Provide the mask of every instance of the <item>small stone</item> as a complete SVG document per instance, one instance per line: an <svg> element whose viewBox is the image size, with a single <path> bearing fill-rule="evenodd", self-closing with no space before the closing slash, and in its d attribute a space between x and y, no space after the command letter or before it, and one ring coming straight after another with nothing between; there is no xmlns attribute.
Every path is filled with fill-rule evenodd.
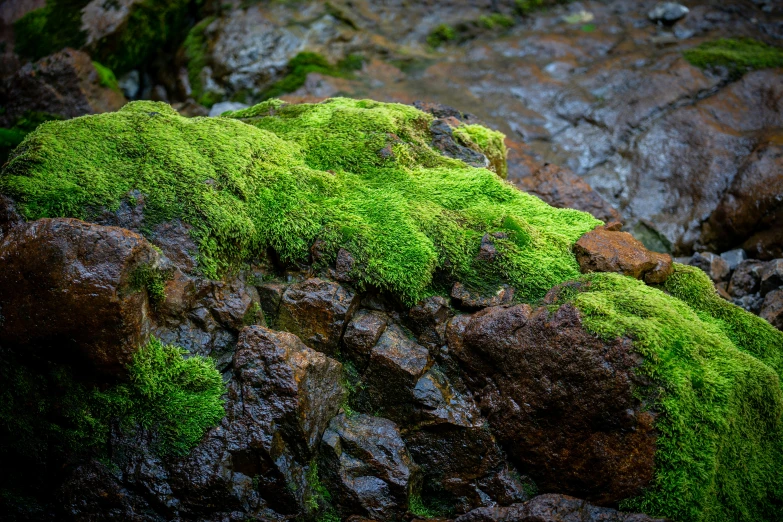
<svg viewBox="0 0 783 522"><path fill-rule="evenodd" d="M370 353L380 337L386 329L388 318L383 312L368 310L360 310L354 314L345 331L343 338L343 344L348 355L365 363L369 360Z"/></svg>
<svg viewBox="0 0 783 522"><path fill-rule="evenodd" d="M755 314L759 314L764 298L762 298L758 292L753 294L749 294L732 300L733 303L751 313Z"/></svg>
<svg viewBox="0 0 783 522"><path fill-rule="evenodd" d="M762 306L761 304L760 316L779 330L783 330L783 288L781 288L776 290L769 292L764 299Z"/></svg>
<svg viewBox="0 0 783 522"><path fill-rule="evenodd" d="M696 253L692 258L690 264L691 266L695 266L701 269L715 282L720 282L725 280L729 277L730 271L728 262L721 257L713 253L705 252L703 253Z"/></svg>
<svg viewBox="0 0 783 522"><path fill-rule="evenodd" d="M741 298L745 296L758 293L760 288L761 275L764 267L764 263L756 260L745 260L739 264L732 275L728 288L728 293L735 298Z"/></svg>
<svg viewBox="0 0 783 522"><path fill-rule="evenodd" d="M743 249L735 249L720 254L720 257L724 259L728 264L730 271L734 271L741 262L747 260L747 255Z"/></svg>
<svg viewBox="0 0 783 522"><path fill-rule="evenodd" d="M452 286L451 296L459 307L470 310L476 310L493 306L497 306L505 304L510 304L513 300L514 288L507 285L503 285L496 291L494 295L484 295L477 292L468 290L462 283L457 282Z"/></svg>
<svg viewBox="0 0 783 522"><path fill-rule="evenodd" d="M765 263L761 276L760 291L762 298L770 292L783 286L783 259L776 259Z"/></svg>
<svg viewBox="0 0 783 522"><path fill-rule="evenodd" d="M355 265L355 261L351 254L346 249L340 248L337 255L334 273L334 278L343 282L349 282L353 280L351 273L353 270Z"/></svg>
<svg viewBox="0 0 783 522"><path fill-rule="evenodd" d="M686 16L689 12L688 8L676 2L663 2L655 5L648 13L648 18L654 22L660 22L669 25L674 23Z"/></svg>
<svg viewBox="0 0 783 522"><path fill-rule="evenodd" d="M726 281L715 284L716 291L721 297L729 301L733 300L731 296L727 290L728 284Z"/></svg>

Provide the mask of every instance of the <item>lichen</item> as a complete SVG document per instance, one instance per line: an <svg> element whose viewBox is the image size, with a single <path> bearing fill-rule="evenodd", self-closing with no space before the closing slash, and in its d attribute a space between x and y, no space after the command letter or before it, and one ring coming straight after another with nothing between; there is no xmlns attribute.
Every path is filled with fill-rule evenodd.
<svg viewBox="0 0 783 522"><path fill-rule="evenodd" d="M693 267L675 265L674 275L658 289L636 280L615 274L593 274L580 278L580 284L566 286L557 304L570 302L582 312L584 328L604 338L629 337L645 361L638 371L652 383L635 391L646 406L657 413L656 427L658 433L654 481L640 497L624 500L622 509L669 517L677 521L776 520L783 518L783 480L779 471L783 465L783 396L780 385L783 353L783 334L762 320L721 299L705 274Z"/></svg>
<svg viewBox="0 0 783 522"><path fill-rule="evenodd" d="M705 42L698 46L683 52L684 58L694 66L706 69L722 67L728 71L730 77L737 78L746 72L752 70L770 68L783 67L783 49L771 46L759 41L748 38L726 38L713 41Z"/></svg>
<svg viewBox="0 0 783 522"><path fill-rule="evenodd" d="M311 246L320 239L321 263L334 262L339 248L346 248L355 259L359 287L370 285L394 292L408 304L437 291L448 291L455 280L471 288L493 290L503 283L516 287L518 299L531 301L542 297L551 286L580 274L570 246L584 233L601 223L585 213L552 207L504 182L489 170L473 168L441 155L430 146L429 124L433 117L410 106L335 98L320 104L285 105L275 100L220 118L183 118L164 103L133 102L118 112L44 124L23 142L0 176L0 191L16 199L26 219L65 216L87 219L102 209L116 209L133 189L145 195L145 228L150 229L157 223L178 218L191 227L198 246L200 271L211 278L273 248L283 262L308 262ZM496 232L497 259L491 264L477 260L483 235Z"/></svg>
<svg viewBox="0 0 783 522"><path fill-rule="evenodd" d="M489 129L481 125L471 125L458 126L453 130L453 134L466 146L483 154L487 157L491 165L491 169L504 179L507 177L507 150L505 144L505 135L501 132Z"/></svg>

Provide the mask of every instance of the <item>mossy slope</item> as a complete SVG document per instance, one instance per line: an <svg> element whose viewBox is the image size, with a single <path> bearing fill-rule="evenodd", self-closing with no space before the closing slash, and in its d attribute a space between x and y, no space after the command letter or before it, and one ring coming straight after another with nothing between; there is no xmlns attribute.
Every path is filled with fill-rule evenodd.
<svg viewBox="0 0 783 522"><path fill-rule="evenodd" d="M135 190L143 193L146 228L177 217L192 226L199 249L200 270L212 278L229 268L251 260L271 246L285 262L307 262L311 246L319 239L322 264L333 260L340 247L348 249L357 261L354 275L359 281L393 291L410 303L457 280L473 287L494 290L502 283L514 285L523 300L539 299L552 285L579 275L578 267L569 249L582 234L600 223L585 212L555 209L505 183L489 170L472 168L459 161L444 157L430 147L429 115L409 106L334 98L321 104L283 105L277 99L234 114L232 118L183 118L163 103L134 102L118 112L44 124L23 142L0 176L0 190L16 199L25 218L68 216L88 219L102 208L114 209ZM492 265L475 261L483 235L496 232L504 234L494 242L500 255Z"/></svg>

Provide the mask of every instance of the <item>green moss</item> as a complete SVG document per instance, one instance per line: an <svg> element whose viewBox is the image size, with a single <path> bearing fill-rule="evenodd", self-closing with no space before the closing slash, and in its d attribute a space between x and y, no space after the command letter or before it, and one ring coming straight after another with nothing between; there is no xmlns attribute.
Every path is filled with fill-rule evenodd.
<svg viewBox="0 0 783 522"><path fill-rule="evenodd" d="M458 35L456 30L452 26L445 24L440 24L428 35L427 42L431 47L436 48L446 43L456 40Z"/></svg>
<svg viewBox="0 0 783 522"><path fill-rule="evenodd" d="M420 495L416 494L411 494L409 498L409 511L418 517L426 519L439 517L442 514L437 510L430 507L425 504Z"/></svg>
<svg viewBox="0 0 783 522"><path fill-rule="evenodd" d="M771 46L750 38L740 38L736 39L720 39L715 41L703 43L696 47L683 52L685 59L693 65L702 68L712 68L721 67L726 68L732 78L737 78L747 71L768 68L783 67L783 49Z"/></svg>
<svg viewBox="0 0 783 522"><path fill-rule="evenodd" d="M29 12L14 23L14 30L16 42L15 51L22 56L33 60L37 60L43 57L59 51L65 47L81 48L86 40L86 35L81 26L81 11L88 4L90 0L47 0L45 7Z"/></svg>
<svg viewBox="0 0 783 522"><path fill-rule="evenodd" d="M463 125L453 130L453 134L466 146L484 154L488 159L491 165L491 169L504 179L507 177L507 165L506 161L507 151L505 144L505 135L501 132L492 130L480 125Z"/></svg>
<svg viewBox="0 0 783 522"><path fill-rule="evenodd" d="M621 503L623 509L670 517L677 521L774 520L783 518L783 477L780 472L783 462L783 396L780 385L781 356L783 352L783 334L760 319L720 299L706 276L695 268L676 265L674 274L661 289L649 287L639 281L614 274L594 274L582 277L580 285L570 285L561 294L561 303L570 302L582 311L584 327L606 339L628 336L645 361L640 370L653 384L635 391L645 404L657 413L656 426L658 434L654 483L639 497Z"/></svg>
<svg viewBox="0 0 783 522"><path fill-rule="evenodd" d="M479 24L486 29L490 30L511 28L514 24L514 19L507 15L499 13L493 13L489 15L483 15L479 17Z"/></svg>
<svg viewBox="0 0 783 522"><path fill-rule="evenodd" d="M86 219L103 208L116 209L133 189L145 195L145 227L176 218L192 226L201 272L211 277L258 256L271 246L284 262L306 262L315 239L323 241L324 263L333 261L340 246L349 250L356 261L359 287L371 285L394 292L409 304L436 291L447 291L455 280L472 288L492 290L505 283L515 286L520 300L537 300L553 285L579 275L578 266L570 250L577 238L600 223L586 213L554 208L500 180L495 174L440 155L430 145L429 123L433 117L410 106L335 98L320 104L285 105L275 100L230 114L231 118L183 118L164 103L133 102L118 112L44 124L25 140L0 176L0 191L16 199L26 219L67 215ZM483 235L503 231L508 237L495 240L499 256L491 265L476 260Z"/></svg>
<svg viewBox="0 0 783 522"><path fill-rule="evenodd" d="M97 62L93 61L92 63L98 74L99 80L99 84L104 87L111 89L115 91L120 92L119 85L115 76L112 70L104 66Z"/></svg>
<svg viewBox="0 0 783 522"><path fill-rule="evenodd" d="M155 308L165 300L165 290L166 282L171 278L172 272L153 268L148 265L142 265L134 270L131 276L130 284L132 289L136 291L146 290L151 303Z"/></svg>
<svg viewBox="0 0 783 522"><path fill-rule="evenodd" d="M215 17L208 17L197 24L190 30L183 44L183 48L187 63L188 76L193 98L199 103L207 107L210 107L219 101L214 93L205 92L201 77L201 72L207 65L208 42L205 33L206 28L214 21Z"/></svg>
<svg viewBox="0 0 783 522"><path fill-rule="evenodd" d="M336 66L329 63L327 59L318 53L310 52L301 52L289 61L286 75L271 86L263 93L262 98L267 99L276 97L286 93L294 92L304 84L309 73L316 73L336 77L349 77L351 72L361 68L364 59L357 55L349 55Z"/></svg>
<svg viewBox="0 0 783 522"><path fill-rule="evenodd" d="M11 128L0 128L0 166L6 162L12 152L23 140L25 136L34 130L37 126L46 121L59 120L63 119L62 116L42 112L32 111L26 111L14 124Z"/></svg>

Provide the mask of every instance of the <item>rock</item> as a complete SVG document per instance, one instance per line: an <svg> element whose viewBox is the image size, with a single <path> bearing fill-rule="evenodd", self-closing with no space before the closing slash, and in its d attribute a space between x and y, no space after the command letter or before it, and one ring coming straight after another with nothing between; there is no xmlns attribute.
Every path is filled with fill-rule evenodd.
<svg viewBox="0 0 783 522"><path fill-rule="evenodd" d="M573 494L599 504L610 504L639 493L653 477L656 432L653 427L654 416L634 396L633 391L640 383L635 370L642 361L628 339L601 340L582 329L579 313L568 304L551 313L545 306L534 310L528 305L488 308L468 318L457 316L450 324L447 332L450 350L462 369L468 387L473 393L498 442L508 451L512 463L529 474L541 490Z"/></svg>
<svg viewBox="0 0 783 522"><path fill-rule="evenodd" d="M470 291L461 283L458 282L453 285L451 292L451 296L459 307L469 310L475 310L492 306L498 306L504 304L510 304L513 300L514 288L507 285L503 285L498 289L494 295L483 295L475 291Z"/></svg>
<svg viewBox="0 0 783 522"><path fill-rule="evenodd" d="M319 469L343 515L359 514L379 520L392 520L402 517L407 510L408 494L416 480L417 470L395 424L389 420L362 414L351 417L341 414L334 418L323 436L321 461Z"/></svg>
<svg viewBox="0 0 783 522"><path fill-rule="evenodd" d="M344 282L350 282L353 280L351 273L355 265L355 261L353 257L345 248L339 248L333 274L335 279Z"/></svg>
<svg viewBox="0 0 783 522"><path fill-rule="evenodd" d="M0 104L6 109L0 117L0 125L10 127L29 110L69 118L83 115L119 110L126 101L121 93L101 85L98 73L95 68L89 55L69 48L34 62L25 65L3 83L0 89Z"/></svg>
<svg viewBox="0 0 783 522"><path fill-rule="evenodd" d="M300 337L304 343L313 348L330 355L335 353L345 328L359 302L358 296L336 283L315 278L289 286L282 297L276 325L280 329L294 333Z"/></svg>
<svg viewBox="0 0 783 522"><path fill-rule="evenodd" d="M747 260L747 255L743 249L734 249L720 254L720 257L726 261L728 265L730 271L734 271L743 261Z"/></svg>
<svg viewBox="0 0 783 522"><path fill-rule="evenodd" d="M24 221L20 214L17 212L15 202L10 198L4 195L0 195L0 241L2 241L4 235L8 233L13 228L23 223Z"/></svg>
<svg viewBox="0 0 783 522"><path fill-rule="evenodd" d="M133 70L118 78L118 84L127 99L132 100L137 99L141 86L140 74L138 70Z"/></svg>
<svg viewBox="0 0 783 522"><path fill-rule="evenodd" d="M428 348L432 353L445 344L445 330L448 323L453 314L445 298L438 296L433 296L423 300L409 310L408 316L411 324L411 327L417 335L418 341Z"/></svg>
<svg viewBox="0 0 783 522"><path fill-rule="evenodd" d="M574 244L573 249L582 272L615 272L643 280L648 283L663 283L671 273L672 267L672 261L671 256L649 251L629 233L615 230L610 230L610 226L597 228L585 234Z"/></svg>
<svg viewBox="0 0 783 522"><path fill-rule="evenodd" d="M0 341L5 344L32 347L45 347L49 353L57 358L77 357L87 361L104 374L123 375L131 357L147 339L150 331L149 317L150 313L147 291L136 286L138 275L144 273L150 274L159 269L162 259L152 245L139 235L124 229L96 225L73 219L43 219L18 226L7 234L0 245L0 312L3 318Z"/></svg>
<svg viewBox="0 0 783 522"><path fill-rule="evenodd" d="M469 165L480 168L487 168L490 164L488 158L483 154L458 143L455 139L452 131L453 127L460 125L458 120L451 120L451 126L448 120L439 118L432 121L430 127L430 131L432 135L432 146L444 155L455 159L459 159Z"/></svg>
<svg viewBox="0 0 783 522"><path fill-rule="evenodd" d="M227 101L215 103L210 109L208 115L210 117L216 117L221 115L225 112L230 111L235 111L243 109L248 107L248 105L243 103Z"/></svg>
<svg viewBox="0 0 783 522"><path fill-rule="evenodd" d="M728 292L732 297L739 298L752 294L758 293L760 289L761 276L764 266L762 262L755 260L745 260L738 265L732 274L728 288Z"/></svg>
<svg viewBox="0 0 783 522"><path fill-rule="evenodd" d="M371 352L387 327L388 317L382 312L367 310L359 310L354 314L345 331L343 338L343 344L349 357L353 360L357 360L362 362L364 367L369 360Z"/></svg>
<svg viewBox="0 0 783 522"><path fill-rule="evenodd" d="M783 288L779 288L768 293L764 299L759 315L779 330L783 330Z"/></svg>
<svg viewBox="0 0 783 522"><path fill-rule="evenodd" d="M537 196L547 203L557 208L572 208L590 213L596 218L605 222L618 221L622 219L619 212L614 208L586 182L569 169L550 164L545 164L528 177L524 177L515 182L516 186L522 190ZM509 176L511 180L511 170Z"/></svg>
<svg viewBox="0 0 783 522"><path fill-rule="evenodd" d="M685 17L689 12L688 8L676 2L663 2L655 5L648 13L648 18L654 22L661 22L667 24L672 24Z"/></svg>
<svg viewBox="0 0 783 522"><path fill-rule="evenodd" d="M559 494L546 494L538 496L523 504L516 504L506 507L496 506L477 509L457 518L454 522L665 522L665 519L653 518L643 514L632 514L619 512L613 509L594 506L583 500Z"/></svg>
<svg viewBox="0 0 783 522"><path fill-rule="evenodd" d="M286 289L286 285L274 282L263 283L256 287L259 297L263 313L269 326L274 325L277 318L282 297Z"/></svg>
<svg viewBox="0 0 783 522"><path fill-rule="evenodd" d="M728 262L721 256L708 252L694 254L689 264L697 267L701 269L715 282L720 282L726 280L730 274L730 267Z"/></svg>
<svg viewBox="0 0 783 522"><path fill-rule="evenodd" d="M759 314L764 299L757 291L757 293L745 295L741 297L732 299L732 302L737 305L751 313L755 314Z"/></svg>
<svg viewBox="0 0 783 522"><path fill-rule="evenodd" d="M765 263L765 264L761 273L760 292L761 296L764 297L770 292L778 288L783 287L783 259L776 259Z"/></svg>

